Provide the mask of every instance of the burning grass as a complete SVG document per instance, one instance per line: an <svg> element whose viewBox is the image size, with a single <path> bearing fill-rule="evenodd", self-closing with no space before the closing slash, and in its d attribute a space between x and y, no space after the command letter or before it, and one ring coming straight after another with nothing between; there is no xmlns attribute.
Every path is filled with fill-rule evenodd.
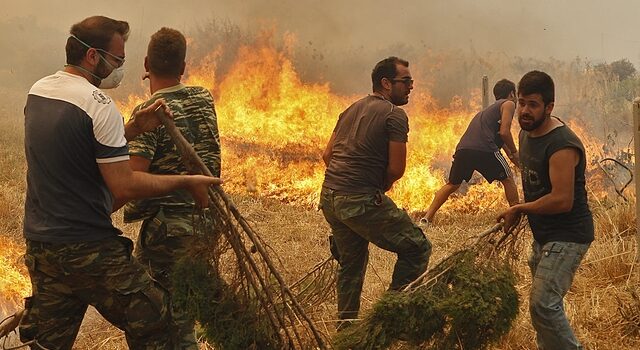
<svg viewBox="0 0 640 350"><path fill-rule="evenodd" d="M633 305L626 288L638 285L636 270L631 275L631 268L635 251L635 239L631 236L617 237L619 232L605 232L601 228L604 224L601 215L596 215L597 237L578 272L573 285L566 299L566 309L576 332L587 348L627 350L640 348L640 339L633 331L632 324L620 314L617 294L629 306ZM235 195L234 200L244 214L282 261L284 277L292 283L328 256L328 228L320 212L295 206L286 205L274 199ZM465 246L468 239L480 230L492 225L496 211L487 210L481 213L459 211L451 215L442 215L438 225L427 232L435 247L432 261L436 262ZM519 313L509 333L490 348L504 350L535 349L534 334L530 324L527 298L530 282L526 260L527 250L517 259L515 272L518 278L516 289L522 297ZM388 286L395 259L394 255L372 247L362 300L363 310L370 310L381 297ZM127 349L120 331L111 326L93 310L88 313L77 343L79 349L105 349L114 350ZM333 334L336 308L332 300L321 304L313 305L307 312L319 328L329 334ZM618 209L621 215L633 215L633 205L627 205ZM130 236L135 236L138 227L118 225ZM595 210L597 214L608 208L596 206ZM211 349L202 339L201 348ZM20 246L19 240L10 239L16 245ZM531 234L525 231L525 239Z"/></svg>

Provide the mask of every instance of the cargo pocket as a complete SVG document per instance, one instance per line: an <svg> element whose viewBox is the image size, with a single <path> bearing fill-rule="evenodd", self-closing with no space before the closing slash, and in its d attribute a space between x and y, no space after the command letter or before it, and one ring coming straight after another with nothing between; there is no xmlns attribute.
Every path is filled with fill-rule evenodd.
<svg viewBox="0 0 640 350"><path fill-rule="evenodd" d="M564 247L561 245L554 242L548 246L543 247L541 251L540 261L538 264L538 269L542 268L543 269L552 271L557 269L565 255ZM540 274L540 271L537 272Z"/></svg>
<svg viewBox="0 0 640 350"><path fill-rule="evenodd" d="M335 196L335 215L340 220L345 220L363 215L367 212L367 207L378 207L375 203L375 195L369 194L361 194L359 195L350 195L346 196L340 195Z"/></svg>
<svg viewBox="0 0 640 350"><path fill-rule="evenodd" d="M139 291L129 296L129 302L125 310L126 328L129 334L136 338L145 338L160 332L168 331L169 327L170 317L168 292L160 286L156 284L150 284L149 287Z"/></svg>
<svg viewBox="0 0 640 350"><path fill-rule="evenodd" d="M145 220L144 224L141 230L141 235L140 240L142 248L152 247L162 243L166 240L167 234L167 225L165 222L165 218L161 210L156 216L151 219Z"/></svg>

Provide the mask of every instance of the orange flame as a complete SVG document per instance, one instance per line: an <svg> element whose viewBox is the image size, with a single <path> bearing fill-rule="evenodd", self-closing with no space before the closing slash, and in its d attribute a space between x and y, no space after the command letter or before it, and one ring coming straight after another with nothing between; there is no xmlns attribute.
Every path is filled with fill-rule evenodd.
<svg viewBox="0 0 640 350"><path fill-rule="evenodd" d="M324 173L324 165L321 160L321 155L339 114L360 96L340 96L332 93L329 84L309 84L301 81L287 51L277 49L269 40L262 38L252 45L240 47L235 62L223 77L216 77L217 60L221 57L222 49L217 47L202 62L189 68L186 83L204 86L210 89L215 97L222 143L223 176L226 189L233 193L253 193L310 206L316 204ZM452 100L448 108L439 108L426 87L418 79L407 109L410 121L407 167L404 177L396 183L390 194L398 204L412 211L425 211L433 195L446 181L446 176L455 147L471 118L480 107L480 90L474 90L467 106L457 97ZM465 198L453 198L442 210L475 210L506 206L502 189L497 185L491 185L482 180L478 186L472 186ZM123 105L124 110L133 108L133 103L143 99L131 95Z"/></svg>
<svg viewBox="0 0 640 350"><path fill-rule="evenodd" d="M20 246L16 244L6 236L0 235L0 315L6 315L15 311L17 305L20 299L31 295L31 285L27 275L26 269L22 264L20 257L24 254L24 247Z"/></svg>

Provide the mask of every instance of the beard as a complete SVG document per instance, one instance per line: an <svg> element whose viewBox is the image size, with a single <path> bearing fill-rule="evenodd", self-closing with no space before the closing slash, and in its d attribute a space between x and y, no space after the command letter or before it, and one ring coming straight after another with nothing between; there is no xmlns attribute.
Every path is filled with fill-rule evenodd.
<svg viewBox="0 0 640 350"><path fill-rule="evenodd" d="M528 131L532 131L536 129L542 125L549 116L543 116L545 117L539 119L535 119L533 116L526 114L524 115L519 115L518 117L518 121L520 126L522 130Z"/></svg>
<svg viewBox="0 0 640 350"><path fill-rule="evenodd" d="M101 80L106 78L110 73L110 71L108 66L103 60L105 59L100 59L96 68L95 72L93 72L98 78L99 76Z"/></svg>
<svg viewBox="0 0 640 350"><path fill-rule="evenodd" d="M402 106L407 104L408 102L409 97L408 94L396 94L392 93L390 97L390 102L397 106Z"/></svg>

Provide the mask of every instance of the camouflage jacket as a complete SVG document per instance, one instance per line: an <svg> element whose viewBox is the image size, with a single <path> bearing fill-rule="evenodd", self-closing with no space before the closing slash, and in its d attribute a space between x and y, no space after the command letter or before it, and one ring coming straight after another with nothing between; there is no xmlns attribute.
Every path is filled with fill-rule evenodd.
<svg viewBox="0 0 640 350"><path fill-rule="evenodd" d="M220 145L216 114L212 96L206 88L187 86L180 84L172 87L156 91L148 101L139 105L134 109L134 113L141 108L149 105L159 98L163 98L166 102L173 114L175 124L185 138L194 148L198 156L202 159L213 175L219 177L221 164ZM143 157L151 161L148 172L155 174L188 174L177 149L163 125L155 130L141 134L128 144L130 155ZM153 217L158 211L162 207L166 213L173 211L180 213L189 212L193 209L194 203L192 198L186 190L178 190L165 196L134 201L127 203L124 210L124 218L127 223Z"/></svg>

